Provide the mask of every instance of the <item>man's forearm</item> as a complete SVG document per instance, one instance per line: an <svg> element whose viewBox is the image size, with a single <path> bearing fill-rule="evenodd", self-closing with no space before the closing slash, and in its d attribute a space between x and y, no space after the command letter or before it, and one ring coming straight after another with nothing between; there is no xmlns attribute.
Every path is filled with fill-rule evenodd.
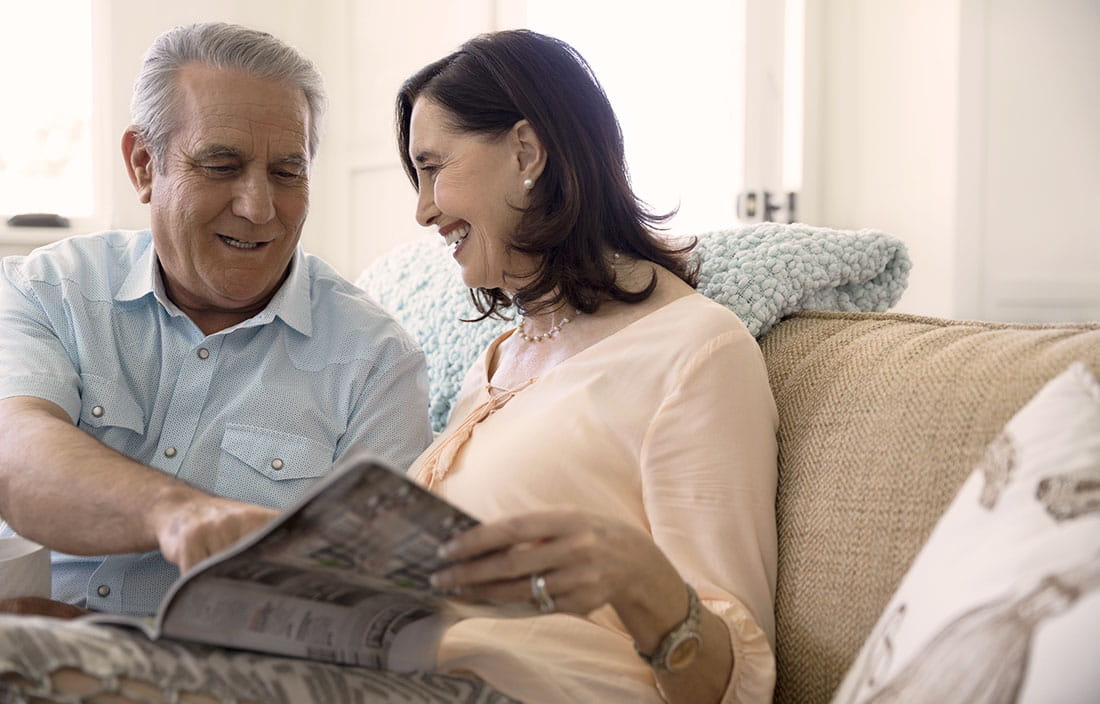
<svg viewBox="0 0 1100 704"><path fill-rule="evenodd" d="M64 411L53 403L30 397L19 397L0 400L0 513L16 531L53 549L74 554L104 554L148 551L159 547L153 519L158 507L188 499L188 495L201 493L171 477L136 462L106 446L73 425Z"/></svg>

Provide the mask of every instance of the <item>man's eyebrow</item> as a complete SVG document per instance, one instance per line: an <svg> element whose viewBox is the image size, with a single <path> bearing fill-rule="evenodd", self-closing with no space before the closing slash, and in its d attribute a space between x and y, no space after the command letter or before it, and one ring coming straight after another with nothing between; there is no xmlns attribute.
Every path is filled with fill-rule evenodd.
<svg viewBox="0 0 1100 704"><path fill-rule="evenodd" d="M304 155L298 154L291 154L278 158L275 163L293 166L302 169L308 169L309 165L309 160Z"/></svg>
<svg viewBox="0 0 1100 704"><path fill-rule="evenodd" d="M198 150L192 157L196 162L210 159L227 159L242 160L246 157L241 150L230 146L214 144L204 147ZM273 163L281 164L303 169L309 168L309 160L302 154L292 153L277 157Z"/></svg>
<svg viewBox="0 0 1100 704"><path fill-rule="evenodd" d="M243 156L241 150L225 145L210 145L200 149L194 153L192 158L197 160L222 158L239 159Z"/></svg>
<svg viewBox="0 0 1100 704"><path fill-rule="evenodd" d="M427 161L434 160L438 160L438 155L433 152L427 151L422 151L417 154L413 157L413 161L419 164L422 164Z"/></svg>

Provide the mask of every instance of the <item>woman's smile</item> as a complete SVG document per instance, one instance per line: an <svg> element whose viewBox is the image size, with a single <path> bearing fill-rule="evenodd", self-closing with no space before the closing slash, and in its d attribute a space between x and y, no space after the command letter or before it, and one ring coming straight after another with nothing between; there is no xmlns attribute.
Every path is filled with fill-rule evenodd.
<svg viewBox="0 0 1100 704"><path fill-rule="evenodd" d="M447 245L453 247L453 255L457 255L458 251L469 234L471 230L471 224L459 221L441 229L440 233L444 238Z"/></svg>

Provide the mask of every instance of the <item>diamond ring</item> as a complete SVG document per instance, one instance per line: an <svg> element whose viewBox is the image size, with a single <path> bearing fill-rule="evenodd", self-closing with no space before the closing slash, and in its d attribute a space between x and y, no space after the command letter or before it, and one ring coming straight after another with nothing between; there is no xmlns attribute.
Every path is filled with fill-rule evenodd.
<svg viewBox="0 0 1100 704"><path fill-rule="evenodd" d="M532 573L530 580L532 599L542 613L551 613L555 611L555 604L547 589L546 580L542 574Z"/></svg>

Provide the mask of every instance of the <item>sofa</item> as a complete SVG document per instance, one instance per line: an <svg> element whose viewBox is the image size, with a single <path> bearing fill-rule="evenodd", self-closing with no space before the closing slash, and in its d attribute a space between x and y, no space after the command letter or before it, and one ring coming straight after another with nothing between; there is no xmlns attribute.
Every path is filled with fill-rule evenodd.
<svg viewBox="0 0 1100 704"><path fill-rule="evenodd" d="M777 511L779 556L776 602L777 676L775 703L828 703L942 513L1006 422L1047 382L1075 360L1082 360L1100 376L1100 324L1029 325L939 319L889 313L799 312L785 318L760 339L780 417Z"/></svg>
<svg viewBox="0 0 1100 704"><path fill-rule="evenodd" d="M778 569L776 608L777 703L811 704L831 700L937 521L1002 427L1045 383L1079 359L1100 375L1100 324L1030 325L940 319L884 312L901 297L910 264L902 242L876 231L843 231L766 223L700 235L701 292L733 309L759 339L779 412ZM475 317L446 248L425 238L372 265L358 282L413 333L428 354L433 424L441 430L466 367L507 322L460 323L458 319Z"/></svg>

